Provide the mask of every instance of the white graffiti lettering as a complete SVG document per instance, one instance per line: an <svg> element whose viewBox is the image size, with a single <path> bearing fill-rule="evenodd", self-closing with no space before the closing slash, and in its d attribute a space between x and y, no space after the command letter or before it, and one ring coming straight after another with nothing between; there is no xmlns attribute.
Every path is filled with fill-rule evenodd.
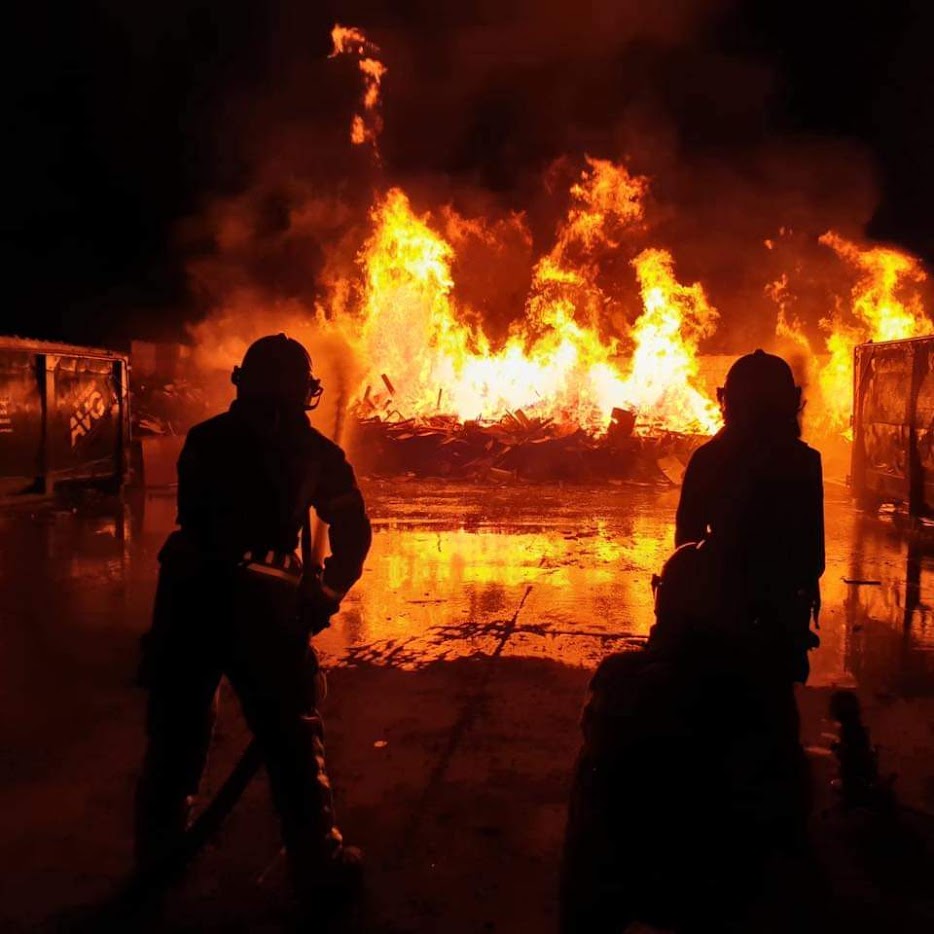
<svg viewBox="0 0 934 934"><path fill-rule="evenodd" d="M69 423L71 439L71 447L74 448L79 440L90 432L93 426L106 412L106 407L104 396L96 387L92 387L82 400L77 403Z"/></svg>

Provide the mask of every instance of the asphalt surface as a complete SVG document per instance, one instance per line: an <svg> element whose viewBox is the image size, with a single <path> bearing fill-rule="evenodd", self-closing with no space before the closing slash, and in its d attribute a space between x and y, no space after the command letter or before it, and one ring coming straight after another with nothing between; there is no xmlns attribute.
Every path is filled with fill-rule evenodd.
<svg viewBox="0 0 934 934"><path fill-rule="evenodd" d="M337 926L344 931L546 932L554 928L557 866L571 765L578 742L577 719L589 673L606 653L639 645L652 622L650 579L671 548L677 490L625 485L589 489L539 486L471 487L411 480L365 484L376 536L363 578L318 646L330 672L325 704L329 762L345 836L368 851L368 889L361 906ZM174 503L169 495L115 501L19 506L0 511L0 929L57 929L73 908L105 897L130 866L132 791L143 747L143 693L133 685L138 639L147 626L159 545L173 525ZM800 696L806 741L818 761L827 763L831 724L824 717L830 687L853 687L862 699L884 771L896 773L900 800L934 813L934 557L896 532L891 521L857 515L843 486L827 486L828 559L819 650L812 654L812 679ZM276 825L262 781L255 781L221 835L170 898L164 930L281 930L289 925ZM234 699L226 689L204 792L216 787L248 738Z"/></svg>

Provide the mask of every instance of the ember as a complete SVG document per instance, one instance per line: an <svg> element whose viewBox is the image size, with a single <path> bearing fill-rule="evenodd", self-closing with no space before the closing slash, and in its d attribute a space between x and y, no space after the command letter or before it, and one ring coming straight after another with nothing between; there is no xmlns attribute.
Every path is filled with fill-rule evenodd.
<svg viewBox="0 0 934 934"><path fill-rule="evenodd" d="M359 29L336 24L332 31L333 48L331 57L343 54L355 55L358 60L358 68L364 77L365 87L363 98L363 113L353 115L350 138L353 144L360 145L369 142L375 147L377 138L382 127L382 122L378 112L379 97L381 81L387 70L384 64L374 56L380 53L378 47L369 41Z"/></svg>

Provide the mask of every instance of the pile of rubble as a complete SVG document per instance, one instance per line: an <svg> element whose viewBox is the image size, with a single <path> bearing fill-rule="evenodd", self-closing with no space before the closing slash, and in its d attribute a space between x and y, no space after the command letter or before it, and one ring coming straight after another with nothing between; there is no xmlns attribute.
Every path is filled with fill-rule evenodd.
<svg viewBox="0 0 934 934"><path fill-rule="evenodd" d="M361 473L372 476L408 475L507 483L513 481L575 481L621 480L678 485L691 452L706 439L700 436L680 434L661 430L636 430L635 416L630 412L614 408L612 421L605 434L592 435L577 427L527 416L521 409L509 413L496 423L463 422L452 416L409 418L357 413L353 460Z"/></svg>
<svg viewBox="0 0 934 934"><path fill-rule="evenodd" d="M133 436L184 435L191 425L215 414L203 387L194 382L178 379L169 382L153 379L135 382L132 387Z"/></svg>

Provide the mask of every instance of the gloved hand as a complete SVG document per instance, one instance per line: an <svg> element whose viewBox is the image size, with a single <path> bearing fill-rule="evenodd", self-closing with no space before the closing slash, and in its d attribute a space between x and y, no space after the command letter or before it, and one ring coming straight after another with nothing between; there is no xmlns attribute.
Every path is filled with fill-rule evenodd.
<svg viewBox="0 0 934 934"><path fill-rule="evenodd" d="M313 636L329 626L331 617L338 611L340 603L325 593L322 586L321 571L318 567L307 571L303 574L299 589L299 619L303 629Z"/></svg>

